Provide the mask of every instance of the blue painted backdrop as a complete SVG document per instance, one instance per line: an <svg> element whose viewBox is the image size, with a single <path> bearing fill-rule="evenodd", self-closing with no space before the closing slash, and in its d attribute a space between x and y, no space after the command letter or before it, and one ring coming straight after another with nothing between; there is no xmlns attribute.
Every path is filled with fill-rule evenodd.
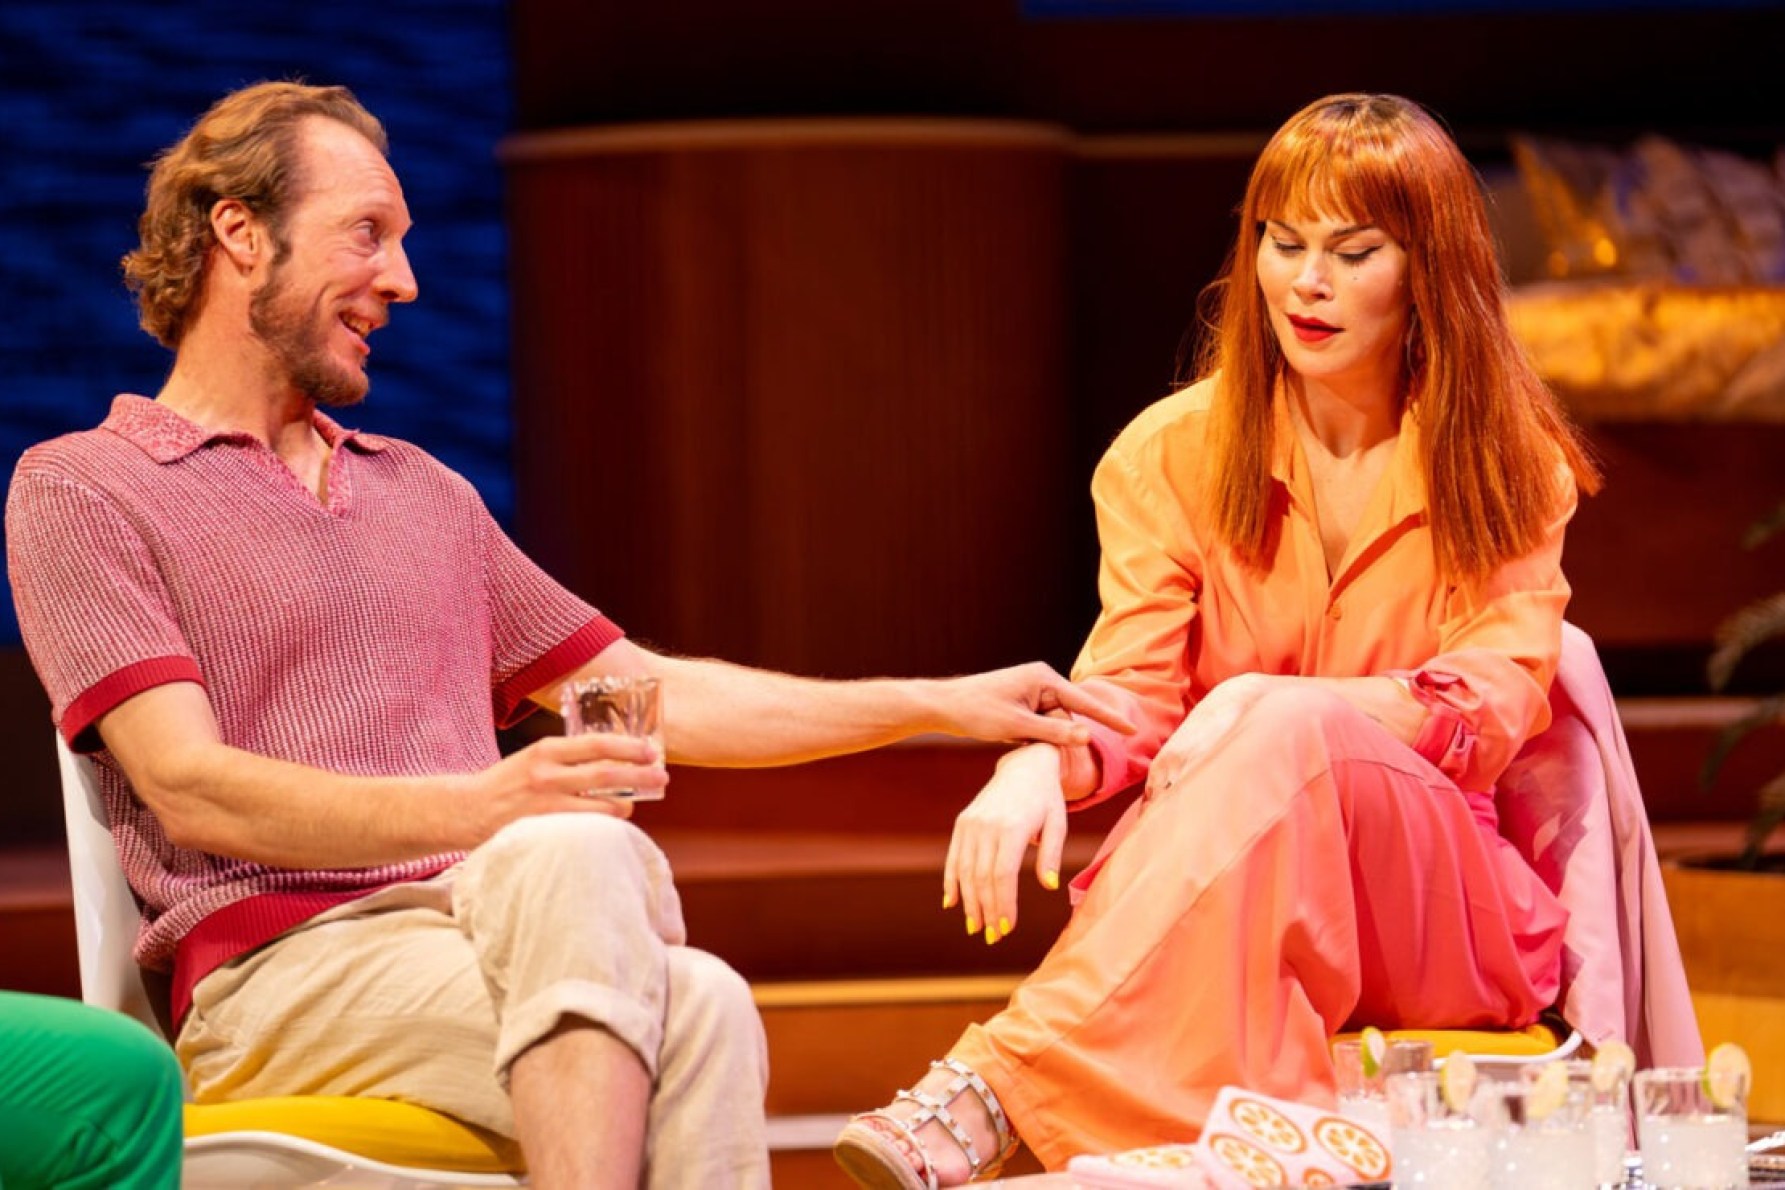
<svg viewBox="0 0 1785 1190"><path fill-rule="evenodd" d="M118 259L133 246L147 163L221 94L244 83L275 77L347 85L385 122L415 225L407 242L422 294L374 338L373 385L367 404L343 414L345 423L415 440L469 477L505 524L513 510L501 173L493 154L511 116L507 13L503 0L309 0L256 5L190 0L177 6L118 0L6 0L0 7L0 482L9 482L18 454L37 440L99 422L115 392L155 393L172 357L136 326L133 302L121 282ZM0 646L18 643L9 587L0 602Z"/></svg>

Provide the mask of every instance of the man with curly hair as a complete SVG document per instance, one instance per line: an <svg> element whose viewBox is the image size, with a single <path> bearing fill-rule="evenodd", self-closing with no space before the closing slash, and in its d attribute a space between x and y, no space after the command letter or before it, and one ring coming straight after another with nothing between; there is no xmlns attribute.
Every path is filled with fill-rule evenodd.
<svg viewBox="0 0 1785 1190"><path fill-rule="evenodd" d="M529 561L497 527L469 484L413 445L344 428L320 408L351 406L366 395L370 336L418 289L402 244L411 220L378 123L345 89L265 82L224 97L153 167L138 248L124 260L145 329L175 353L157 397L118 396L102 427L34 447L18 465L6 513L9 561L23 633L65 741L94 757L123 866L144 909L137 960L169 975L179 1055L200 1102L276 1094L346 1094L406 1099L454 1115L524 1153L534 1187L765 1186L763 1035L746 986L724 963L688 945L666 861L611 793L662 788L665 756L625 735L553 736L501 757L494 734L575 677L649 674L663 684L668 758L690 763L761 766L876 746L921 731L1067 742L1089 738L1067 712L1107 715L1043 664L953 679L822 682L648 651Z"/></svg>

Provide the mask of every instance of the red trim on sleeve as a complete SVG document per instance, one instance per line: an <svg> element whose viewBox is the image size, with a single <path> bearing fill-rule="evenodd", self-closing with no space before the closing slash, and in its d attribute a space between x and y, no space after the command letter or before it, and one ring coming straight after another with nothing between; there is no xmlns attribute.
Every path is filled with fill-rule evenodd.
<svg viewBox="0 0 1785 1190"><path fill-rule="evenodd" d="M1442 671L1426 670L1408 671L1390 671L1386 676L1408 680L1409 693L1427 710L1428 715L1412 745L1414 751L1459 784L1472 756L1477 736L1475 729L1460 711L1448 701L1447 694L1454 688L1467 685L1461 676Z"/></svg>
<svg viewBox="0 0 1785 1190"><path fill-rule="evenodd" d="M1476 740L1476 734L1463 717L1454 708L1436 701L1430 707L1428 716L1412 746L1415 752L1431 763L1453 781L1460 783L1470 761Z"/></svg>
<svg viewBox="0 0 1785 1190"><path fill-rule="evenodd" d="M495 716L498 726L506 728L514 725L530 713L526 702L530 695L556 678L569 674L624 637L624 632L606 616L598 615L564 641L519 671L493 692Z"/></svg>
<svg viewBox="0 0 1785 1190"><path fill-rule="evenodd" d="M1068 813L1074 813L1098 805L1137 783L1132 774L1126 750L1118 741L1118 737L1113 729L1074 713L1073 718L1089 727L1091 734L1090 746L1096 756L1099 769L1099 781L1097 787L1084 797L1066 802Z"/></svg>
<svg viewBox="0 0 1785 1190"><path fill-rule="evenodd" d="M72 700L62 715L59 727L70 748L77 752L88 753L100 750L103 744L93 726L100 717L131 697L153 687L174 682L191 681L203 687L205 682L196 660L183 654L135 662L109 674Z"/></svg>

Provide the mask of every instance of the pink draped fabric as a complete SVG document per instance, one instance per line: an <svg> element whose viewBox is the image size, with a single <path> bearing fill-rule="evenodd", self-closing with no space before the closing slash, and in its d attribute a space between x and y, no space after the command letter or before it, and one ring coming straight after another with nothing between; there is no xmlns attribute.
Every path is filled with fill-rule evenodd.
<svg viewBox="0 0 1785 1190"><path fill-rule="evenodd" d="M1576 626L1565 623L1560 664L1551 694L1553 726L1529 742L1498 783L1501 828L1571 914L1564 938L1561 1013L1591 1043L1621 1036L1634 1047L1640 1065L1696 1065L1704 1054L1641 793L1611 691L1590 638Z"/></svg>

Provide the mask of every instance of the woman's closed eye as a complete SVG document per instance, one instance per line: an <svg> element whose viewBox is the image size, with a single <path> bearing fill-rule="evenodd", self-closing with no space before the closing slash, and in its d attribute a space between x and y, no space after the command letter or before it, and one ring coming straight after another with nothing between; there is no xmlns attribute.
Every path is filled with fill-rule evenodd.
<svg viewBox="0 0 1785 1190"><path fill-rule="evenodd" d="M1367 247L1346 250L1338 249L1330 250L1332 256L1347 265L1354 266L1361 264L1380 249L1380 245L1372 245ZM1302 253L1307 246L1303 243L1283 240L1272 236L1270 241L1275 252L1280 256L1293 257Z"/></svg>

